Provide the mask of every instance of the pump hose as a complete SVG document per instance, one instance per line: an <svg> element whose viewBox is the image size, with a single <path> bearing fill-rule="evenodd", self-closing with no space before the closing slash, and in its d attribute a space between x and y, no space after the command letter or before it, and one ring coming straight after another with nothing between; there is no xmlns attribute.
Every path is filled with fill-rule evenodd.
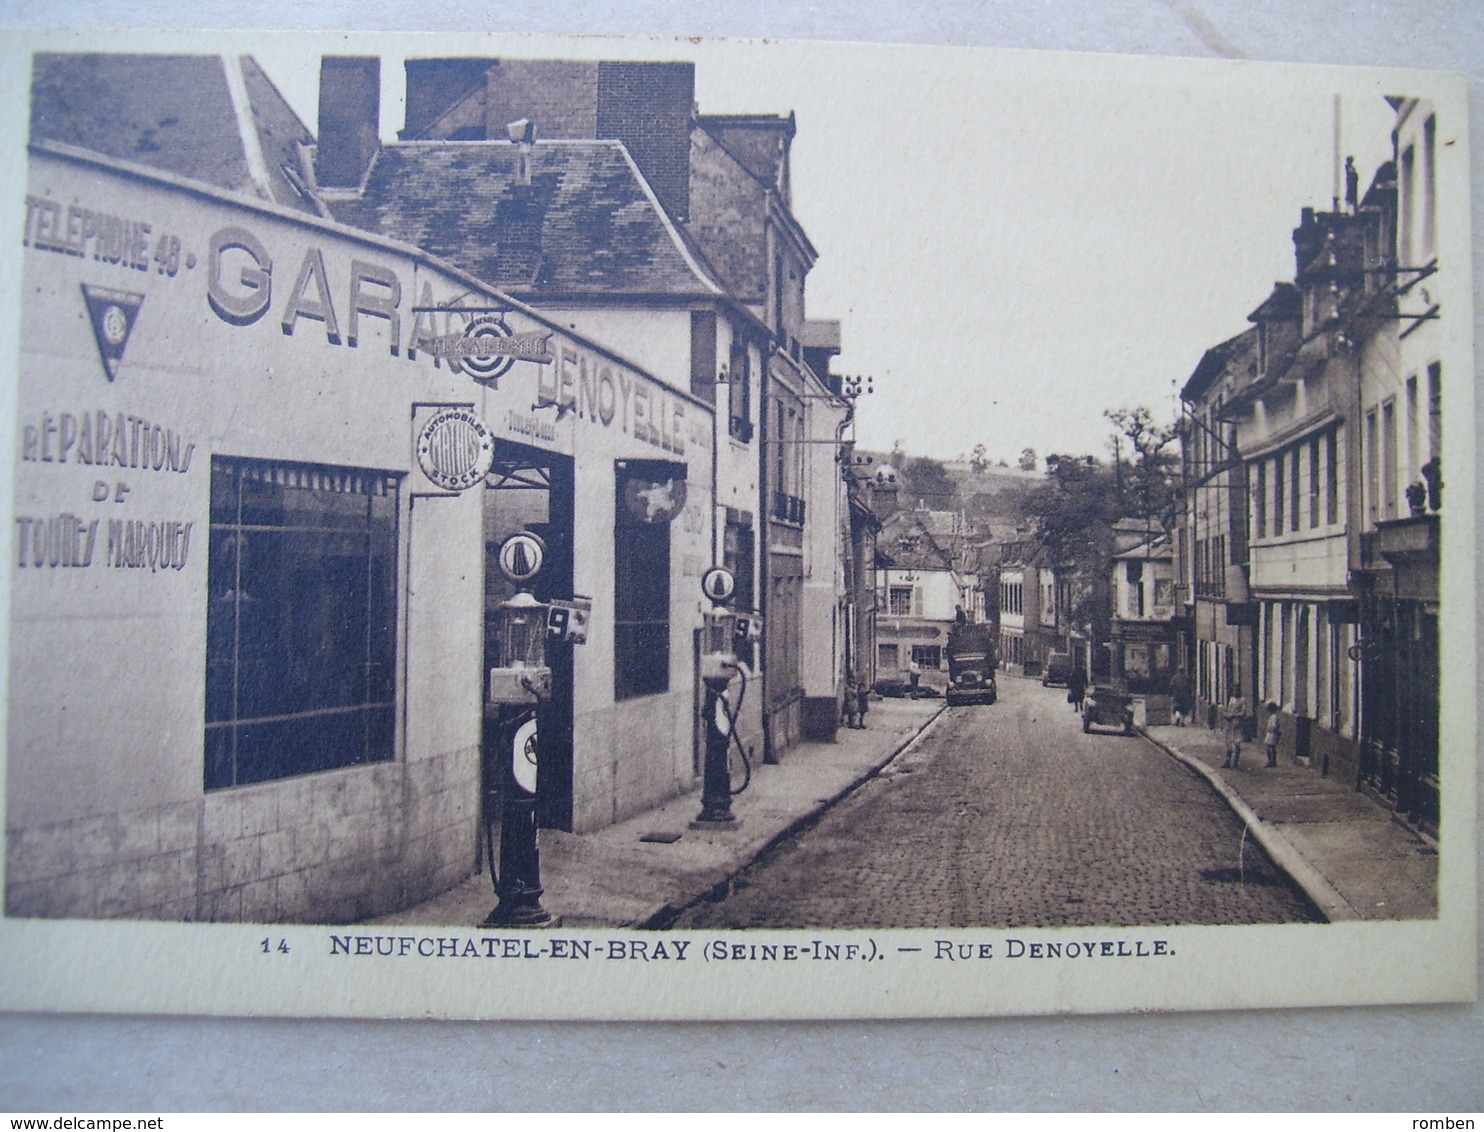
<svg viewBox="0 0 1484 1132"><path fill-rule="evenodd" d="M742 681L737 701L734 707L722 693L717 698L728 721L729 742L736 747L742 761L745 772L741 785L729 791L731 796L737 796L746 790L751 783L752 769L749 752L742 744L736 725L745 697L748 680L746 668L739 666L738 671Z"/></svg>
<svg viewBox="0 0 1484 1132"><path fill-rule="evenodd" d="M487 787L483 792L483 804L484 810L481 820L484 827L484 845L486 860L492 885L498 896L499 890L499 881L494 833L494 823L492 819L492 793Z"/></svg>

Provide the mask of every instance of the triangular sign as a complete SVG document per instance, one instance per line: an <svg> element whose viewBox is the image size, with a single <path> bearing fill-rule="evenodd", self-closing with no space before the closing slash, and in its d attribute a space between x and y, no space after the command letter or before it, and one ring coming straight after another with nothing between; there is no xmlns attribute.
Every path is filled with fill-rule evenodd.
<svg viewBox="0 0 1484 1132"><path fill-rule="evenodd" d="M96 341L107 377L111 382L115 379L125 348L144 298L143 294L124 292L83 284L82 289Z"/></svg>

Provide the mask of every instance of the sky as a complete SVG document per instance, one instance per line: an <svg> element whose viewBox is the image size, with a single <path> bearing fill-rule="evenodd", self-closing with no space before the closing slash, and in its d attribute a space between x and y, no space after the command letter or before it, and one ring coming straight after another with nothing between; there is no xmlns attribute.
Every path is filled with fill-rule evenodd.
<svg viewBox="0 0 1484 1132"><path fill-rule="evenodd" d="M796 113L799 128L792 150L793 210L820 255L806 285L809 317L841 320L844 347L833 371L872 376L873 392L858 403L857 438L863 446L955 459L983 444L991 458L1015 463L1022 450L1106 454L1111 429L1103 411L1144 404L1164 421L1175 418L1178 392L1207 348L1248 328L1246 315L1294 271L1291 237L1303 207L1329 208L1334 189L1335 103L1339 95L1339 153L1355 155L1363 192L1377 166L1390 157L1391 112L1380 72L1261 64L943 48L667 40L594 41L317 41L303 37L254 43L251 50L313 130L320 51L382 55L382 135L390 140L402 123L402 65L405 55L452 54L680 58L696 61L697 103L702 113Z"/></svg>

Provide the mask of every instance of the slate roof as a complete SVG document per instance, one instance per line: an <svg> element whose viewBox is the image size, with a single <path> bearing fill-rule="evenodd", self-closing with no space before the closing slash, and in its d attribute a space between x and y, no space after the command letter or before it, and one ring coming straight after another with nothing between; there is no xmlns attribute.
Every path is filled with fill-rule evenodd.
<svg viewBox="0 0 1484 1132"><path fill-rule="evenodd" d="M1181 399L1192 403L1203 398L1214 383L1234 366L1250 365L1249 356L1257 344L1258 330L1253 327L1207 350L1197 367L1180 392Z"/></svg>
<svg viewBox="0 0 1484 1132"><path fill-rule="evenodd" d="M1172 559L1173 552L1167 537L1161 532L1113 554L1114 559L1122 560L1131 559Z"/></svg>
<svg viewBox="0 0 1484 1132"><path fill-rule="evenodd" d="M721 292L699 251L662 212L620 142L548 140L535 143L531 153L531 188L523 197L516 184L518 149L508 142L405 142L382 147L363 191L357 198L326 201L337 220L421 247L492 285L550 300L558 296L619 295L717 296ZM531 226L524 240L518 234L526 221ZM539 224L539 243L529 238Z"/></svg>
<svg viewBox="0 0 1484 1132"><path fill-rule="evenodd" d="M302 180L299 146L313 144L314 138L251 56L240 56L241 71L252 120L252 132L245 137L234 106L225 59L221 56L74 54L38 54L34 57L30 133L33 141L54 141L251 196L266 196L281 205L312 213L318 211ZM262 153L261 180L255 177L248 149Z"/></svg>
<svg viewBox="0 0 1484 1132"><path fill-rule="evenodd" d="M794 115L790 112L787 116L762 114L713 115L696 115L695 124L707 132L733 159L746 172L766 188L779 188L781 170L785 157L785 150L777 145L776 138L781 136L788 142L795 136L797 128Z"/></svg>
<svg viewBox="0 0 1484 1132"><path fill-rule="evenodd" d="M1168 538L1163 528L1156 520L1126 517L1118 520L1113 524L1114 540L1114 558L1161 556L1161 551L1168 553Z"/></svg>
<svg viewBox="0 0 1484 1132"><path fill-rule="evenodd" d="M914 511L898 511L885 520L877 542L878 554L891 568L924 571L939 571L952 572L954 568L949 556L935 538L925 522L922 513Z"/></svg>
<svg viewBox="0 0 1484 1132"><path fill-rule="evenodd" d="M1302 313L1302 300L1300 292L1294 284L1286 282L1277 282L1269 295L1256 309L1249 314L1248 320L1254 322L1265 321L1298 320Z"/></svg>

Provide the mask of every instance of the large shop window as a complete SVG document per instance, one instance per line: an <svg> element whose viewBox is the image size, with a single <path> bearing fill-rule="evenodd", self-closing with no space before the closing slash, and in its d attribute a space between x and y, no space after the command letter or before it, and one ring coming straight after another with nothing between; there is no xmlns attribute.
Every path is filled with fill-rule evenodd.
<svg viewBox="0 0 1484 1132"><path fill-rule="evenodd" d="M942 669L942 647L935 645L912 645L912 660L923 668Z"/></svg>
<svg viewBox="0 0 1484 1132"><path fill-rule="evenodd" d="M212 462L204 786L211 790L393 758L398 477L384 472L215 457Z"/></svg>
<svg viewBox="0 0 1484 1132"><path fill-rule="evenodd" d="M615 531L615 700L665 692L670 688L670 621L671 523L683 508L686 496L685 466L662 461L620 461L616 468L617 497Z"/></svg>

